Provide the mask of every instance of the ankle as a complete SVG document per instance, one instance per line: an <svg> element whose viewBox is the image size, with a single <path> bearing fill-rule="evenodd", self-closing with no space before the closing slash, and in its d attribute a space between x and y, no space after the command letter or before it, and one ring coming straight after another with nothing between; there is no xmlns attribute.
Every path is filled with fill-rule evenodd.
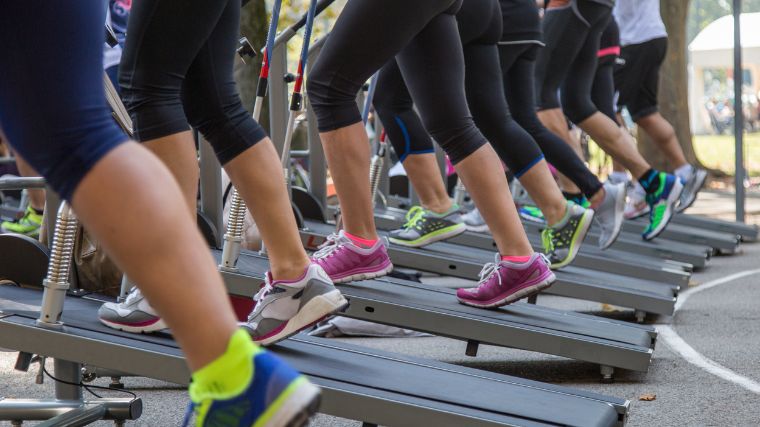
<svg viewBox="0 0 760 427"><path fill-rule="evenodd" d="M605 198L606 194L606 190L602 186L597 192L593 194L589 200L591 210L592 209L596 209L601 205Z"/></svg>
<svg viewBox="0 0 760 427"><path fill-rule="evenodd" d="M448 212L453 208L453 203L450 199L446 198L445 200L438 200L432 203L423 203L422 205L424 208L437 214L443 214Z"/></svg>
<svg viewBox="0 0 760 427"><path fill-rule="evenodd" d="M309 258L304 256L302 259L298 259L294 262L289 260L288 262L276 262L272 259L270 264L272 277L275 280L286 280L284 281L296 280L302 277L305 271L309 266L311 262Z"/></svg>
<svg viewBox="0 0 760 427"><path fill-rule="evenodd" d="M367 248L373 247L378 240L376 233L371 233L375 236L367 238L362 236L358 236L354 234L344 231L344 235L349 239L356 245L360 247Z"/></svg>
<svg viewBox="0 0 760 427"><path fill-rule="evenodd" d="M502 261L504 261L516 263L525 263L529 261L532 257L532 255L527 255L523 256L517 255L501 255L500 257Z"/></svg>
<svg viewBox="0 0 760 427"><path fill-rule="evenodd" d="M569 211L567 201L559 206L552 206L548 209L542 209L542 213L544 214L547 224L551 227L557 224L562 222L567 215Z"/></svg>

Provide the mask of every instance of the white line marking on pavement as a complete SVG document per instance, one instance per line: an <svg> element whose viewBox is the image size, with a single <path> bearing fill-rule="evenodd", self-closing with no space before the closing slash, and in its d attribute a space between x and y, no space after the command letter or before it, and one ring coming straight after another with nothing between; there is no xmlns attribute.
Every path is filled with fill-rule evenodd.
<svg viewBox="0 0 760 427"><path fill-rule="evenodd" d="M753 393L760 394L760 383L733 371L702 355L681 338L671 326L667 325L656 325L655 327L661 339L665 341L667 345L682 357L686 361L720 378L738 385ZM675 308L676 313L681 308L689 297L704 290L730 282L737 279L751 275L760 273L760 269L754 269L733 274L723 278L717 279L696 287L690 288L685 291L680 293Z"/></svg>

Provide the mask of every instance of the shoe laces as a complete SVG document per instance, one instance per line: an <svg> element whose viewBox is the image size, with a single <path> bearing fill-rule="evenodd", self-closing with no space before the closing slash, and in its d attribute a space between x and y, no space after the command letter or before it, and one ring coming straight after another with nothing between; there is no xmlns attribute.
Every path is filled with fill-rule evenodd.
<svg viewBox="0 0 760 427"><path fill-rule="evenodd" d="M313 258L320 259L328 257L333 255L336 251L336 250L342 246L341 238L338 234L334 233L328 235L325 242L318 246L318 250L313 254Z"/></svg>
<svg viewBox="0 0 760 427"><path fill-rule="evenodd" d="M485 264L481 270L479 274L479 284L483 284L488 281L493 274L496 274L498 278L498 283L500 287L502 284L502 278L500 274L497 274L502 266L500 262L500 255L496 253L494 262L490 262Z"/></svg>
<svg viewBox="0 0 760 427"><path fill-rule="evenodd" d="M405 218L406 222L403 227L403 228L407 229L412 228L418 228L421 226L420 222L424 221L424 215L426 212L424 208L420 206L413 206L407 213Z"/></svg>
<svg viewBox="0 0 760 427"><path fill-rule="evenodd" d="M549 253L554 251L554 229L547 227L541 231L541 235L542 243L544 250Z"/></svg>
<svg viewBox="0 0 760 427"><path fill-rule="evenodd" d="M129 291L124 301L124 305L128 306L135 302L143 297L140 290L135 286L133 286Z"/></svg>

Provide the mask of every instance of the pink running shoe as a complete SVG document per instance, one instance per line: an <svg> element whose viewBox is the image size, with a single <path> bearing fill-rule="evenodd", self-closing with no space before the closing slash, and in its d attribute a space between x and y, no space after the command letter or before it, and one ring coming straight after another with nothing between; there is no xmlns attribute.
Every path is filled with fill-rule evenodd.
<svg viewBox="0 0 760 427"><path fill-rule="evenodd" d="M495 258L495 262L486 264L480 274L480 281L477 287L471 288L461 288L457 290L457 297L460 303L481 308L494 308L509 304L537 293L549 287L555 281L556 277L550 269L548 260L543 254L535 253L527 263L517 263L501 260L498 253Z"/></svg>
<svg viewBox="0 0 760 427"><path fill-rule="evenodd" d="M321 245L319 250L312 255L313 261L322 267L336 284L379 277L386 275L392 271L393 267L382 239L378 240L372 247L365 249L357 246L341 231L337 234L328 235L327 241Z"/></svg>

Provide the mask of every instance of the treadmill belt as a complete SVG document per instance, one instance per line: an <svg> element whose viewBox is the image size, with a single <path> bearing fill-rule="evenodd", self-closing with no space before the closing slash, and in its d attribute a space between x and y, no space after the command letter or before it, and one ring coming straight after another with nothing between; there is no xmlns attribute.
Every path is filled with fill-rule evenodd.
<svg viewBox="0 0 760 427"><path fill-rule="evenodd" d="M475 414L486 415L495 422L509 424L507 418L520 424L535 422L562 425L615 425L618 421L618 411L615 407L627 406L627 402L593 394L458 366L347 345L316 338L298 336L272 347L273 351L316 380L340 383L343 388L359 387L393 395L425 400L431 405L461 411L471 410ZM113 330L97 322L96 313L101 301L95 299L67 297L62 318L67 326L62 333L76 334L78 329L121 341L138 349L141 342L162 345L175 355L178 351L175 344L166 334L136 335ZM5 314L16 314L0 320L0 325L13 319L18 323L28 323L30 333L44 328L33 327L33 320L39 315L35 311L24 309L18 310L19 303L29 306L40 304L42 293L38 290L1 286L0 291L0 310ZM105 368L125 370L123 366L99 366Z"/></svg>

